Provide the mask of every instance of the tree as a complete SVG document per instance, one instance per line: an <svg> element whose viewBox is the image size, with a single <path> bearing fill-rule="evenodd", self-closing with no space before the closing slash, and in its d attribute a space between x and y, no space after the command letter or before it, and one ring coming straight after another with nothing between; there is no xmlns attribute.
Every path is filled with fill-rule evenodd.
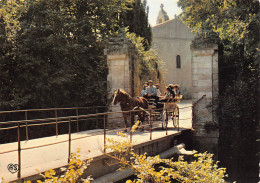
<svg viewBox="0 0 260 183"><path fill-rule="evenodd" d="M139 61L139 77L142 82L144 82L148 75L148 78L153 78L154 76L159 80L163 80L160 76L160 68L157 66L160 65L162 66L163 64L155 50L151 48L148 50L146 50L145 43L145 38L141 37L136 34L132 32L132 33L126 28L124 33L126 37L132 44L137 54Z"/></svg>
<svg viewBox="0 0 260 183"><path fill-rule="evenodd" d="M5 43L0 45L1 90L0 97L1 101L0 106L0 110L11 110L37 108L79 107L83 106L106 105L107 95L107 78L108 70L105 57L103 53L107 39L119 26L118 20L116 15L120 12L125 12L128 5L132 1L124 0L107 1L105 0L70 0L66 1L54 0L47 1L43 0L27 0L23 1L17 0L7 0L0 2L1 7L0 12L0 25L2 29L0 31L0 39ZM31 134L32 138L39 134L39 130L41 135L49 134L50 128L34 130L35 134ZM5 131L0 132L5 138L1 138L1 142L5 142L9 141L12 135ZM16 115L12 115L7 120L15 120L20 116ZM61 133L67 132L65 128L62 124L59 129ZM92 127L86 125L80 129L85 130ZM72 115L68 111L65 115ZM39 114L33 118L40 118Z"/></svg>
<svg viewBox="0 0 260 183"><path fill-rule="evenodd" d="M220 102L219 114L220 122L220 160L231 172L231 180L236 178L246 181L258 176L258 169L256 153L257 153L256 132L258 121L256 117L256 109L257 101L256 97L257 81L259 77L259 15L259 1L253 0L248 0L244 1L240 0L215 0L211 1L207 0L180 0L179 4L183 10L181 17L184 22L196 33L203 39L207 39L211 41L219 44L219 48L220 60L219 64ZM245 171L253 168L256 171ZM233 165L230 166L231 159L233 159ZM250 157L250 159L243 157L245 156Z"/></svg>
<svg viewBox="0 0 260 183"><path fill-rule="evenodd" d="M20 29L20 25L18 20L21 16L22 13L25 9L26 3L19 2L15 1L8 1L0 1L0 43L1 41L0 48L0 78L1 76L0 85L1 83L0 92L0 101L1 99L0 108L2 110L7 110L13 107L15 104L12 102L14 97L14 91L13 93L14 84L13 80L15 74L13 69L16 64L15 55L14 50L15 52L15 36Z"/></svg>
<svg viewBox="0 0 260 183"><path fill-rule="evenodd" d="M128 27L130 33L134 33L143 38L144 38L143 42L144 42L145 49L147 50L150 48L152 40L152 36L151 27L148 21L149 8L146 4L146 1L142 2L140 1L142 0L135 0L134 3L133 3L128 6L129 10L125 12L120 14L120 19L119 19L121 27Z"/></svg>
<svg viewBox="0 0 260 183"><path fill-rule="evenodd" d="M81 106L90 105L98 102L102 104L106 98L106 84L107 68L103 51L108 37L116 31L121 26L128 26L130 31L145 37L144 43L147 49L151 42L151 31L145 10L146 6L139 1L125 0L108 1L102 0L91 0L65 1L53 0L49 1L35 0L16 1L7 0L0 2L1 6L0 12L1 22L1 40L4 43L1 48L1 61L0 66L2 70L1 75L2 83L0 98L2 103L1 110L32 108L65 107L72 106Z"/></svg>
<svg viewBox="0 0 260 183"><path fill-rule="evenodd" d="M79 107L84 106L103 105L107 105L107 79L108 69L103 51L110 36L114 34L121 26L128 26L132 31L145 36L148 41L144 40L143 42L147 47L151 40L150 30L144 5L139 1L127 0L115 0L111 1L103 0L51 0L47 1L41 0L5 0L0 2L0 41L4 44L0 44L0 74L1 78L0 97L0 110L13 110L33 108ZM17 115L14 115L5 120L16 120ZM130 15L136 17L133 19L128 19ZM68 111L65 115L72 115ZM40 117L39 115L33 118Z"/></svg>
<svg viewBox="0 0 260 183"><path fill-rule="evenodd" d="M57 0L45 1L8 1L1 2L1 17L3 30L2 32L2 38L5 43L2 54L1 65L2 70L1 74L5 74L2 82L4 90L9 91L1 93L2 104L1 108L5 110L28 108L64 107L69 106L81 106L90 105L98 101L101 105L106 97L106 84L107 68L103 52L106 40L111 33L118 25L118 21L115 15L119 12L125 12L126 6L130 1L126 0L106 1L102 0L94 1L78 0L80 1L61 1ZM17 17L14 19L9 17ZM89 105L87 101L91 102Z"/></svg>

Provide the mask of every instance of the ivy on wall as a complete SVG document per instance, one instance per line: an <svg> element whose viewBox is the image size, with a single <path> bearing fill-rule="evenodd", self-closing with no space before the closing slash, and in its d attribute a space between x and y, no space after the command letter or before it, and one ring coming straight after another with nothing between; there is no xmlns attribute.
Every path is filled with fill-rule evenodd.
<svg viewBox="0 0 260 183"><path fill-rule="evenodd" d="M139 61L139 74L140 80L143 80L148 77L152 78L155 76L153 76L154 74L157 78L158 79L163 80L160 78L162 78L160 73L162 68L163 68L163 63L160 59L156 51L152 48L148 49L150 50L145 50L145 45L144 47L145 39L139 36L138 36L134 33L132 33L128 32L128 29L126 27L125 32L126 38L131 42L137 54Z"/></svg>

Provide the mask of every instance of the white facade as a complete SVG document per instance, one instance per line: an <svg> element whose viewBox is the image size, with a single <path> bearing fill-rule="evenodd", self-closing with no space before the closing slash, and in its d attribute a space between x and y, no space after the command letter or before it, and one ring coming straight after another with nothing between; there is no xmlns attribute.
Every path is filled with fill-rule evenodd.
<svg viewBox="0 0 260 183"><path fill-rule="evenodd" d="M194 35L188 27L177 18L160 23L152 28L154 48L157 50L161 60L165 63L164 68L165 68L164 75L165 84L167 85L171 83L173 84L177 84L181 85L181 91L185 99L191 99L192 89L192 81L191 58L191 52L190 47L191 43L194 38ZM179 62L177 65L177 60L181 60Z"/></svg>

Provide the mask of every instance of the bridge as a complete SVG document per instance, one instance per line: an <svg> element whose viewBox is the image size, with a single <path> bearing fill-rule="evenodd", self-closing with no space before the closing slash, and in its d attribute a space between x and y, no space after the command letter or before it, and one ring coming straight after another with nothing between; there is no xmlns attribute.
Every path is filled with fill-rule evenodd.
<svg viewBox="0 0 260 183"><path fill-rule="evenodd" d="M1 126L0 130L17 130L17 141L0 145L0 176L9 181L15 181L34 180L40 178L39 173L51 169L56 169L67 165L70 154L75 153L79 147L82 159L93 158L92 164L87 170L87 174L91 174L95 179L117 169L117 167L110 167L103 161L107 158L103 152L109 152L103 147L106 143L106 138L114 138L120 141L122 138L116 135L118 131L122 131L125 129L110 129L108 121L115 114L122 114L122 111L114 112L106 112L90 114L79 114L79 110L84 108L58 108L56 109L51 109L12 111L0 112L1 115L5 114L24 113L25 119L14 121L7 121L1 122ZM128 137L133 143L136 150L140 153L148 152L152 156L166 150L174 145L174 137L178 136L192 128L192 106L191 101L182 101L179 105L180 110L179 123L177 129L170 120L166 129L162 130L161 126L162 122L157 120L151 120L151 124L143 123L144 131L138 130L133 134L128 131ZM56 135L33 139L29 138L34 126L41 126L43 130L48 125L53 125ZM46 111L56 113L54 118L29 119L30 112L40 112ZM76 111L76 116L58 116L59 110L69 110ZM60 123L68 123L68 133L64 134L58 134ZM98 128L90 130L81 131L80 127L88 121L91 121L87 123ZM99 129L100 121L103 122L103 127ZM10 127L2 127L4 123ZM74 133L72 128L73 124L75 128ZM13 167L10 169L10 164Z"/></svg>

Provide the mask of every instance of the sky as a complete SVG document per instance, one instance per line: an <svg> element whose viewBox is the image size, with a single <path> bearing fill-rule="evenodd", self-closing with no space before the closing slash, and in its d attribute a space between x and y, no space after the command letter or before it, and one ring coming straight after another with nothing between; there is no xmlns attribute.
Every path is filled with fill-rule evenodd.
<svg viewBox="0 0 260 183"><path fill-rule="evenodd" d="M161 2L164 6L164 9L167 13L169 17L169 19L173 19L175 17L175 13L177 16L182 10L177 5L178 0L147 0L147 4L149 7L149 16L148 14L149 23L153 26L157 25L156 24L156 20L160 9Z"/></svg>

